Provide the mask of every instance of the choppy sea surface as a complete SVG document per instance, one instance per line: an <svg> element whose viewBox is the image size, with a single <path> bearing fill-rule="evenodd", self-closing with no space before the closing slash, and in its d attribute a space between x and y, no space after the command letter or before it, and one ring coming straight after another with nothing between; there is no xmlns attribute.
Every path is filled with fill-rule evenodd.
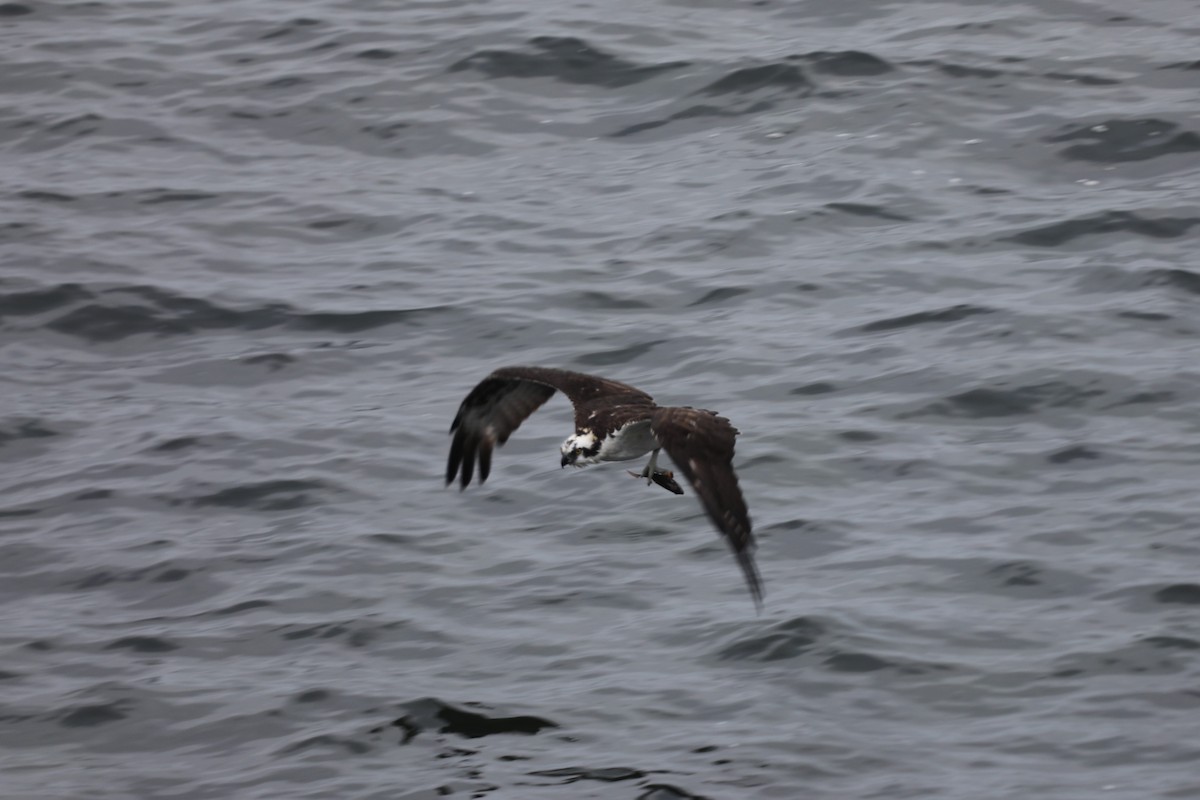
<svg viewBox="0 0 1200 800"><path fill-rule="evenodd" d="M0 789L4 800L271 798L591 798L640 800L774 798L1166 799L1200 797L1200 49L1200 9L1194 1L876 2L531 2L527 0L175 3L18 0L0 3ZM554 398L498 452L489 483L463 492L442 487L450 421L462 396L493 368L508 364L558 365L634 383L665 403L716 408L740 427L736 464L756 527L767 605L757 616L735 564L695 501L633 482L619 465L560 471L558 444L572 429L569 403Z"/></svg>

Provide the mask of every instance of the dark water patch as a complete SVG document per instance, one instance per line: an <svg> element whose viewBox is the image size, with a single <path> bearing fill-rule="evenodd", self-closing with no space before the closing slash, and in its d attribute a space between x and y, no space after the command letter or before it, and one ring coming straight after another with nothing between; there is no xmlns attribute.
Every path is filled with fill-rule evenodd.
<svg viewBox="0 0 1200 800"><path fill-rule="evenodd" d="M412 127L410 123L397 121L389 123L377 125L369 125L361 127L361 132L372 136L382 141L389 141L396 138L401 132Z"/></svg>
<svg viewBox="0 0 1200 800"><path fill-rule="evenodd" d="M95 146L91 141L79 141L88 137L105 137L112 142L121 142L131 146L145 145L158 146L180 144L148 118L128 115L109 117L94 113L87 113L63 119L48 125L38 135L27 138L25 149L41 152L58 148L69 148L74 149Z"/></svg>
<svg viewBox="0 0 1200 800"><path fill-rule="evenodd" d="M366 536L370 540L393 546L409 548L421 542L419 537L404 534L394 533L377 533Z"/></svg>
<svg viewBox="0 0 1200 800"><path fill-rule="evenodd" d="M1061 132L1045 138L1049 143L1076 142L1058 152L1065 159L1105 164L1147 160L1167 155L1200 151L1200 135L1192 131L1181 130L1179 124L1155 118L1131 119L1109 119L1100 123L1067 127Z"/></svg>
<svg viewBox="0 0 1200 800"><path fill-rule="evenodd" d="M248 509L262 511L272 511L289 510L314 504L317 500L309 498L308 491L328 488L325 483L313 480L282 479L260 482L227 488L190 500L191 505L199 507L212 506L239 509Z"/></svg>
<svg viewBox="0 0 1200 800"><path fill-rule="evenodd" d="M694 794L672 784L648 784L643 792L637 796L634 800L710 800L706 796Z"/></svg>
<svg viewBox="0 0 1200 800"><path fill-rule="evenodd" d="M499 50L485 50L471 55L450 66L449 71L454 72L471 69L482 73L489 78L549 78L563 82L612 88L618 88L645 81L657 75L688 66L688 62L672 62L655 65L640 65L598 50L579 38L541 36L530 40L529 44L539 52L534 53Z"/></svg>
<svg viewBox="0 0 1200 800"><path fill-rule="evenodd" d="M1047 456L1047 461L1054 464L1065 464L1080 460L1095 460L1101 457L1100 453L1091 449L1084 445L1076 445L1054 452Z"/></svg>
<svg viewBox="0 0 1200 800"><path fill-rule="evenodd" d="M757 66L737 69L699 90L698 94L715 95L737 94L742 95L767 90L781 90L807 95L814 87L801 68L793 64L783 63L772 63Z"/></svg>
<svg viewBox="0 0 1200 800"><path fill-rule="evenodd" d="M34 13L34 9L27 5L19 3L13 3L0 3L0 17L6 17L10 18L27 15Z"/></svg>
<svg viewBox="0 0 1200 800"><path fill-rule="evenodd" d="M1019 244L1038 247L1056 247L1083 237L1115 233L1130 233L1155 239L1177 238L1184 235L1193 227L1200 224L1200 219L1189 217L1147 217L1134 212L1110 211L1025 230L1001 239Z"/></svg>
<svg viewBox="0 0 1200 800"><path fill-rule="evenodd" d="M123 579L106 570L100 570L89 575L74 584L74 588L84 590L102 587L109 584Z"/></svg>
<svg viewBox="0 0 1200 800"><path fill-rule="evenodd" d="M240 363L253 366L261 365L266 367L271 372L276 372L297 361L295 357L285 353L268 353L240 358Z"/></svg>
<svg viewBox="0 0 1200 800"><path fill-rule="evenodd" d="M302 330L315 330L339 333L357 333L387 326L408 324L418 317L441 310L443 307L429 308L378 310L354 312L331 312L295 314L289 325Z"/></svg>
<svg viewBox="0 0 1200 800"><path fill-rule="evenodd" d="M1190 648L1158 645L1148 638L1109 650L1096 652L1074 652L1055 659L1051 676L1059 678L1093 677L1103 675L1153 674L1178 674L1192 658L1191 654L1183 655Z"/></svg>
<svg viewBox="0 0 1200 800"><path fill-rule="evenodd" d="M788 532L797 531L812 527L812 521L801 518L795 519L787 520L760 528L759 530L763 532Z"/></svg>
<svg viewBox="0 0 1200 800"><path fill-rule="evenodd" d="M68 118L47 126L46 132L65 135L82 136L92 133L99 129L99 123L105 118L93 113L85 114Z"/></svg>
<svg viewBox="0 0 1200 800"><path fill-rule="evenodd" d="M417 319L446 310L443 306L422 308L404 309L387 309L353 312L297 313L289 323L289 327L305 330L321 331L339 333L356 333L392 325L410 325Z"/></svg>
<svg viewBox="0 0 1200 800"><path fill-rule="evenodd" d="M842 77L867 77L885 74L895 69L880 57L861 51L815 51L814 52L788 57L804 61L817 72Z"/></svg>
<svg viewBox="0 0 1200 800"><path fill-rule="evenodd" d="M68 203L78 201L76 197L55 192L30 190L20 192L16 195L20 198L39 202Z"/></svg>
<svg viewBox="0 0 1200 800"><path fill-rule="evenodd" d="M335 218L333 219L318 220L308 223L308 227L315 230L323 230L334 229L350 225L364 225L362 221L350 218Z"/></svg>
<svg viewBox="0 0 1200 800"><path fill-rule="evenodd" d="M196 446L200 443L199 437L191 436L179 437L168 440L155 446L152 450L163 452L171 452L190 448Z"/></svg>
<svg viewBox="0 0 1200 800"><path fill-rule="evenodd" d="M1120 85L1121 81L1116 79L1101 76L1078 73L1047 72L1042 74L1042 77L1051 80L1066 82L1079 85L1088 86L1111 86Z"/></svg>
<svg viewBox="0 0 1200 800"><path fill-rule="evenodd" d="M312 638L329 639L335 639L344 638L350 647L360 648L368 645L378 638L378 630L367 629L355 626L351 624L332 623L312 626L298 627L290 627L282 631L279 635L285 640L300 640ZM396 623L379 626L384 629L397 627Z"/></svg>
<svg viewBox="0 0 1200 800"><path fill-rule="evenodd" d="M1088 86L1110 86L1120 84L1119 80L1102 76L1079 73L1047 72L1040 75L1024 71L1010 71L995 68L944 62L936 60L927 59L906 62L915 66L931 67L951 78L969 80L1023 79L1036 78ZM1017 58L1001 59L1011 64L1022 63L1024 59ZM995 86L1004 84L992 84Z"/></svg>
<svg viewBox="0 0 1200 800"><path fill-rule="evenodd" d="M878 434L873 432L861 430L847 430L838 432L838 436L846 441L855 442L866 442L879 440L882 437Z"/></svg>
<svg viewBox="0 0 1200 800"><path fill-rule="evenodd" d="M191 574L191 570L180 568L168 568L157 575L153 580L160 583L169 582L174 582L185 579Z"/></svg>
<svg viewBox="0 0 1200 800"><path fill-rule="evenodd" d="M1167 403L1176 400L1176 393L1168 390L1162 391L1154 391L1138 392L1128 396L1113 404L1112 408L1127 405Z"/></svg>
<svg viewBox="0 0 1200 800"><path fill-rule="evenodd" d="M47 288L20 292L0 293L0 320L7 316L24 316L37 314L63 307L95 296L78 284L68 283Z"/></svg>
<svg viewBox="0 0 1200 800"><path fill-rule="evenodd" d="M836 653L825 660L824 665L832 671L857 673L872 672L895 667L896 665L884 659L865 653Z"/></svg>
<svg viewBox="0 0 1200 800"><path fill-rule="evenodd" d="M605 366L628 363L649 352L657 346L666 342L666 340L658 340L632 345L628 347L614 350L598 351L582 355L574 359L580 364L590 366Z"/></svg>
<svg viewBox="0 0 1200 800"><path fill-rule="evenodd" d="M267 608L274 605L271 601L256 599L237 603L211 612L211 616L231 616L262 608Z"/></svg>
<svg viewBox="0 0 1200 800"><path fill-rule="evenodd" d="M337 239L345 241L397 233L417 224L417 220L400 218L393 216L370 216L363 214L354 214L345 216L324 216L306 221L302 224L309 230L330 236L335 234ZM402 130L406 125L393 123L386 126L389 131ZM388 150L393 153L405 153L404 148L397 146ZM388 138L378 135L378 130L374 138L384 140ZM419 219L428 219L427 215Z"/></svg>
<svg viewBox="0 0 1200 800"><path fill-rule="evenodd" d="M17 518L36 515L43 510L40 508L13 508L0 510L0 518Z"/></svg>
<svg viewBox="0 0 1200 800"><path fill-rule="evenodd" d="M1027 562L1014 562L996 566L988 570L988 575L1002 581L1004 586L1037 586L1041 584L1039 568Z"/></svg>
<svg viewBox="0 0 1200 800"><path fill-rule="evenodd" d="M766 466L790 463L790 459L776 454L765 453L747 458L739 462L744 468L751 468L759 466Z"/></svg>
<svg viewBox="0 0 1200 800"><path fill-rule="evenodd" d="M74 500L85 501L107 499L111 497L115 494L113 490L105 489L97 489L83 492L75 496Z"/></svg>
<svg viewBox="0 0 1200 800"><path fill-rule="evenodd" d="M927 409L932 413L940 413L980 418L1019 415L1032 413L1037 408L1034 398L1024 395L1019 391L1009 391L981 388L972 390L947 398L947 404L934 404Z"/></svg>
<svg viewBox="0 0 1200 800"><path fill-rule="evenodd" d="M395 51L384 48L371 48L355 54L356 58L371 60L387 60L393 58L398 54Z"/></svg>
<svg viewBox="0 0 1200 800"><path fill-rule="evenodd" d="M316 26L321 24L320 20L309 18L296 18L285 23L282 27L264 34L259 37L260 41L265 41L293 35L305 28Z"/></svg>
<svg viewBox="0 0 1200 800"><path fill-rule="evenodd" d="M281 750L281 754L293 754L314 749L330 749L343 752L350 755L361 755L371 752L372 747L367 743L350 738L328 734L318 734L288 745Z"/></svg>
<svg viewBox="0 0 1200 800"><path fill-rule="evenodd" d="M388 309L351 312L304 312L287 305L275 303L242 309L227 308L205 299L181 295L152 286L124 286L93 292L72 283L51 289L0 296L0 314L32 314L74 305L70 310L47 323L50 329L93 342L112 342L138 335L173 336L190 334L205 330L222 329L253 331L276 327L344 333L355 333L396 324L411 324L417 319L444 308Z"/></svg>
<svg viewBox="0 0 1200 800"><path fill-rule="evenodd" d="M1077 408L1085 406L1091 399L1102 396L1105 392L1100 389L1087 388L1060 381L1053 381L1008 389L986 387L974 389L948 397L944 401L936 402L914 412L903 414L901 418L928 415L975 418L1005 417L1031 414L1041 408L1054 408L1058 407Z"/></svg>
<svg viewBox="0 0 1200 800"><path fill-rule="evenodd" d="M151 309L140 306L115 306L89 305L74 310L46 324L49 329L93 342L113 342L139 334L168 335L180 335L193 332L193 328L177 320L162 317Z"/></svg>
<svg viewBox="0 0 1200 800"><path fill-rule="evenodd" d="M837 391L837 387L834 384L826 382L815 382L791 389L788 394L792 395L811 396L831 393Z"/></svg>
<svg viewBox="0 0 1200 800"><path fill-rule="evenodd" d="M1172 269L1160 269L1148 270L1145 274L1146 278L1144 282L1144 286L1167 286L1180 289L1193 294L1200 294L1200 274L1195 272L1179 268Z"/></svg>
<svg viewBox="0 0 1200 800"><path fill-rule="evenodd" d="M933 61L917 61L912 63L919 66L932 66L944 74L952 78L970 78L991 79L1006 75L1003 71L991 68L978 67L944 63Z"/></svg>
<svg viewBox="0 0 1200 800"><path fill-rule="evenodd" d="M323 702L329 699L333 695L330 691L323 689L313 689L298 693L294 698L296 702L305 704L310 703Z"/></svg>
<svg viewBox="0 0 1200 800"><path fill-rule="evenodd" d="M457 707L436 698L422 698L402 705L406 713L391 724L404 730L403 743L407 743L422 732L431 731L454 734L468 738L480 738L493 735L511 733L534 735L545 729L559 728L558 724L543 718L528 715L512 716L493 716ZM479 704L469 704L478 708L487 708Z"/></svg>
<svg viewBox="0 0 1200 800"><path fill-rule="evenodd" d="M0 224L0 241L19 241L33 238L35 234L43 234L44 230L36 227L29 223L23 222L5 222Z"/></svg>
<svg viewBox="0 0 1200 800"><path fill-rule="evenodd" d="M197 202L207 200L218 199L219 195L201 192L191 192L159 190L146 193L136 201L144 205L156 205L170 203Z"/></svg>
<svg viewBox="0 0 1200 800"><path fill-rule="evenodd" d="M6 670L0 669L0 681L8 680L12 680L23 676L20 673L10 672Z"/></svg>
<svg viewBox="0 0 1200 800"><path fill-rule="evenodd" d="M288 89L309 84L310 80L300 76L283 76L262 84L262 88L275 90L280 89Z"/></svg>
<svg viewBox="0 0 1200 800"><path fill-rule="evenodd" d="M1200 71L1200 60L1189 62L1178 62L1162 66L1158 69L1164 69L1188 71Z"/></svg>
<svg viewBox="0 0 1200 800"><path fill-rule="evenodd" d="M891 330L933 323L941 324L959 321L974 316L993 313L995 309L965 304L960 304L950 307L933 311L918 312L911 314L874 321L863 325L860 330L864 332L874 332Z"/></svg>
<svg viewBox="0 0 1200 800"><path fill-rule="evenodd" d="M1169 314L1158 312L1153 312L1135 311L1134 310L1117 312L1116 316L1121 318L1128 319L1151 322L1164 322L1172 320L1173 316Z"/></svg>
<svg viewBox="0 0 1200 800"><path fill-rule="evenodd" d="M576 304L582 307L613 310L642 309L654 307L651 303L630 297L625 297L598 291L586 291L578 294Z"/></svg>
<svg viewBox="0 0 1200 800"><path fill-rule="evenodd" d="M989 593L1017 600L1058 598L1083 595L1090 591L1094 582L1089 578L1076 573L1025 560L999 563L970 560L961 563L961 583L967 591Z"/></svg>
<svg viewBox="0 0 1200 800"><path fill-rule="evenodd" d="M27 439L39 439L57 436L59 433L45 426L43 422L37 419L32 419L14 423L7 427L0 427L0 448L16 441Z"/></svg>
<svg viewBox="0 0 1200 800"><path fill-rule="evenodd" d="M688 304L688 307L694 307L713 304L718 304L730 299L749 293L749 289L733 287L723 287L710 290L700 298Z"/></svg>
<svg viewBox="0 0 1200 800"><path fill-rule="evenodd" d="M122 649L145 654L169 652L178 649L178 646L165 639L152 636L131 636L116 640L106 646L105 650Z"/></svg>
<svg viewBox="0 0 1200 800"><path fill-rule="evenodd" d="M806 617L797 617L774 625L764 634L752 634L740 637L716 653L719 660L727 660L767 662L796 658L810 651L820 639L828 634L826 627L821 623Z"/></svg>
<svg viewBox="0 0 1200 800"><path fill-rule="evenodd" d="M99 292L101 298L115 300L115 305L95 304L82 307L51 323L50 327L63 332L96 341L112 341L143 333L163 335L193 333L198 330L216 328L236 328L244 330L256 330L280 324L287 319L287 306L270 305L243 311L226 308L204 299L184 296L150 285L133 285L108 289ZM141 301L142 305L136 305L131 301Z"/></svg>
<svg viewBox="0 0 1200 800"><path fill-rule="evenodd" d="M170 568L160 571L161 565L119 572L115 572L108 569L96 570L70 585L76 589L88 590L102 587L116 582L134 582L143 581L153 574L152 582L170 582L180 580L188 576L191 571L180 568Z"/></svg>
<svg viewBox="0 0 1200 800"><path fill-rule="evenodd" d="M1143 641L1147 644L1157 648L1167 649L1196 650L1200 649L1200 641L1188 638L1164 635L1146 637Z"/></svg>
<svg viewBox="0 0 1200 800"><path fill-rule="evenodd" d="M94 727L111 723L126 719L128 715L125 709L125 704L115 702L114 703L87 705L78 707L59 715L57 722L63 727L74 728Z"/></svg>
<svg viewBox="0 0 1200 800"><path fill-rule="evenodd" d="M743 113L749 114L768 110L773 107L771 103L760 103L751 106L742 112L706 105L692 106L671 114L664 119L632 124L608 135L613 138L620 138L663 127L677 121L709 117L731 118L739 116Z"/></svg>
<svg viewBox="0 0 1200 800"><path fill-rule="evenodd" d="M1200 605L1200 584L1192 583L1181 583L1164 587L1154 592L1154 598L1158 603L1169 604Z"/></svg>
<svg viewBox="0 0 1200 800"><path fill-rule="evenodd" d="M527 774L535 776L561 779L561 784L569 784L584 780L603 782L615 782L642 778L647 775L643 771L631 768L619 767L594 768L590 767L565 767L556 769L533 771Z"/></svg>
<svg viewBox="0 0 1200 800"><path fill-rule="evenodd" d="M891 212L877 205L845 202L832 202L825 205L828 209L855 216L880 219L888 221L912 221L909 217Z"/></svg>

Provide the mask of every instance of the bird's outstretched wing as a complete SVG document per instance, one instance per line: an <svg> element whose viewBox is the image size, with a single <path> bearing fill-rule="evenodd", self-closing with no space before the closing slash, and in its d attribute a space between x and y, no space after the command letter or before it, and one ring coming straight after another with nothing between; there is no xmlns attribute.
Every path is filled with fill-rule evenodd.
<svg viewBox="0 0 1200 800"><path fill-rule="evenodd" d="M450 433L454 434L447 465L446 482L451 483L461 470L460 486L464 489L470 484L478 460L480 484L489 476L493 447L504 444L521 423L558 391L562 391L576 407L577 426L581 417L579 409L591 401L603 397L620 396L632 402L652 403L650 396L629 385L587 374L551 368L517 366L500 368L479 383L464 399L450 428Z"/></svg>
<svg viewBox="0 0 1200 800"><path fill-rule="evenodd" d="M693 486L711 520L728 541L742 570L756 605L761 609L763 596L762 583L754 558L755 542L746 504L732 465L737 429L726 419L711 411L681 407L660 407L654 413L650 428L675 464Z"/></svg>

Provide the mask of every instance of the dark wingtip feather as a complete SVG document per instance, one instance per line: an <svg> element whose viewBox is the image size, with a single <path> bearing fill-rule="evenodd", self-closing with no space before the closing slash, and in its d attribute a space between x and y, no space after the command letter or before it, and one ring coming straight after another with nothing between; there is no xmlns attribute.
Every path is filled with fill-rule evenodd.
<svg viewBox="0 0 1200 800"><path fill-rule="evenodd" d="M464 441L461 477L460 484L460 490L464 490L470 483L473 476L478 442L473 439Z"/></svg>
<svg viewBox="0 0 1200 800"><path fill-rule="evenodd" d="M486 440L481 446L478 453L479 471L479 483L482 484L486 481L490 473L492 455L493 451L489 443Z"/></svg>
<svg viewBox="0 0 1200 800"><path fill-rule="evenodd" d="M453 433L460 427L464 413L464 409L462 405L460 405L459 409L450 427L449 432Z"/></svg>
<svg viewBox="0 0 1200 800"><path fill-rule="evenodd" d="M463 437L461 433L453 439L447 463L446 476L446 485L449 485L454 480L457 475L462 458L463 450Z"/></svg>
<svg viewBox="0 0 1200 800"><path fill-rule="evenodd" d="M763 595L762 581L751 550L744 550L735 554L743 572L758 613L761 614L763 607Z"/></svg>

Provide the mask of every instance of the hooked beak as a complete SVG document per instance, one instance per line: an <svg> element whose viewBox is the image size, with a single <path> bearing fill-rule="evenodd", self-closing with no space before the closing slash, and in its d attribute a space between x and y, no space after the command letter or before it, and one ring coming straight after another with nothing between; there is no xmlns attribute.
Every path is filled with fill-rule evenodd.
<svg viewBox="0 0 1200 800"><path fill-rule="evenodd" d="M568 464L572 463L572 460L568 454L563 454L561 460L561 468L565 468Z"/></svg>

